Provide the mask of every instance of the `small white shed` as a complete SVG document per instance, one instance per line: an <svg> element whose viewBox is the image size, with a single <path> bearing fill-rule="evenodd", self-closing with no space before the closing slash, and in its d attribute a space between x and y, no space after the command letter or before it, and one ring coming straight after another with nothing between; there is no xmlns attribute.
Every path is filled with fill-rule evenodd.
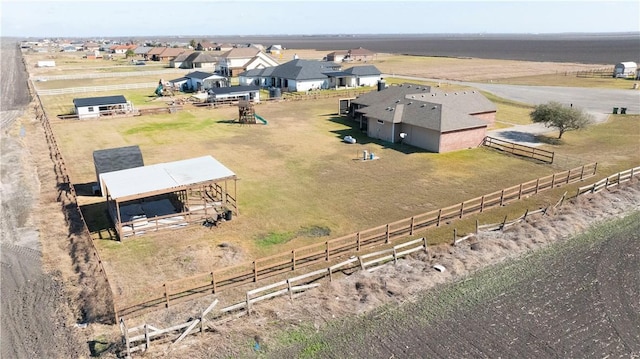
<svg viewBox="0 0 640 359"><path fill-rule="evenodd" d="M37 62L37 67L54 67L56 66L55 61L51 60L42 60Z"/></svg>
<svg viewBox="0 0 640 359"><path fill-rule="evenodd" d="M621 78L634 77L638 68L637 64L634 62L621 62L617 64L616 64L614 68L614 70L613 77L617 78Z"/></svg>

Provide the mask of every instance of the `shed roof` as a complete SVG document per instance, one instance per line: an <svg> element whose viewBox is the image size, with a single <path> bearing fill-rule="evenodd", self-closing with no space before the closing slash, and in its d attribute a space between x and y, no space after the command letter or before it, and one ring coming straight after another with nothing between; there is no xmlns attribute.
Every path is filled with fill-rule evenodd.
<svg viewBox="0 0 640 359"><path fill-rule="evenodd" d="M143 158L139 146L136 145L130 146L116 148L97 150L93 152L93 157L96 174L102 193L104 193L104 189L100 181L100 174L138 167L144 166Z"/></svg>
<svg viewBox="0 0 640 359"><path fill-rule="evenodd" d="M207 79L213 77L224 77L222 76L211 73L199 71L194 71L184 76L187 78L193 78L202 80Z"/></svg>
<svg viewBox="0 0 640 359"><path fill-rule="evenodd" d="M209 89L209 92L217 95L230 94L239 93L243 93L255 91L259 91L260 87L259 86L251 85L247 85L245 86L240 86L220 87L216 87Z"/></svg>
<svg viewBox="0 0 640 359"><path fill-rule="evenodd" d="M74 106L77 107L98 106L109 105L122 104L126 104L127 102L126 98L122 95L117 95L113 96L94 97L86 98L78 98L73 100Z"/></svg>
<svg viewBox="0 0 640 359"><path fill-rule="evenodd" d="M300 80L305 80L326 79L327 77L324 73L339 71L340 69L340 65L333 62L296 59L277 66L270 75L272 76L289 79Z"/></svg>
<svg viewBox="0 0 640 359"><path fill-rule="evenodd" d="M235 178L236 174L226 167L211 156L204 156L185 160L157 164L148 166L133 168L101 174L100 179L113 199L119 201L125 201L163 193L168 193L201 183L212 182Z"/></svg>
<svg viewBox="0 0 640 359"><path fill-rule="evenodd" d="M362 66L356 66L349 68L343 71L353 75L360 76L377 76L381 75L381 72L376 66L372 65L366 65Z"/></svg>

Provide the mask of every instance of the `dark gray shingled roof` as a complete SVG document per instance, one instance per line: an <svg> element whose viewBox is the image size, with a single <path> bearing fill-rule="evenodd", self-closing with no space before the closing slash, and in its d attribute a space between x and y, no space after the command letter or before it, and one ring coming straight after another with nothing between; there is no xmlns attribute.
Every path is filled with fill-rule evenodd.
<svg viewBox="0 0 640 359"><path fill-rule="evenodd" d="M93 152L93 159L97 177L99 182L100 174L132 168L144 166L143 158L139 146L135 145L109 149L97 150Z"/></svg>
<svg viewBox="0 0 640 359"><path fill-rule="evenodd" d="M242 93L250 91L257 91L261 88L258 86L252 85L248 85L246 86L233 86L227 87L211 88L209 91L218 95L236 93Z"/></svg>
<svg viewBox="0 0 640 359"><path fill-rule="evenodd" d="M403 86L392 86L380 91L373 91L360 97L352 102L367 106L356 111L370 118L381 120L386 122L405 123L441 132L445 132L487 126L487 122L471 115L496 111L496 106L484 96L476 91L467 91L448 93L439 91L429 92L429 88L424 86L403 84Z"/></svg>
<svg viewBox="0 0 640 359"><path fill-rule="evenodd" d="M366 65L362 66L354 66L343 71L345 72L353 75L362 76L376 76L381 75L381 74L380 70L376 67L372 65Z"/></svg>
<svg viewBox="0 0 640 359"><path fill-rule="evenodd" d="M120 104L127 103L126 98L122 95L117 95L113 96L94 97L86 98L78 98L73 100L74 106L76 107L99 106Z"/></svg>
<svg viewBox="0 0 640 359"><path fill-rule="evenodd" d="M305 80L324 79L328 76L325 75L326 72L340 71L340 65L332 62L296 59L280 65L276 67L271 74L271 76L296 80Z"/></svg>
<svg viewBox="0 0 640 359"><path fill-rule="evenodd" d="M199 71L195 71L185 75L185 77L190 78L194 78L198 79L203 80L215 75L216 74L205 72Z"/></svg>

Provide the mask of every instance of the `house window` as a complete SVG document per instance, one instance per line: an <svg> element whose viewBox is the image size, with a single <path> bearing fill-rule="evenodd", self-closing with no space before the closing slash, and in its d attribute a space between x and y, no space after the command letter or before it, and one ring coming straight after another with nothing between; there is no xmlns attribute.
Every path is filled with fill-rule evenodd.
<svg viewBox="0 0 640 359"><path fill-rule="evenodd" d="M380 124L384 124L384 121L380 120L377 120L377 123Z"/></svg>
<svg viewBox="0 0 640 359"><path fill-rule="evenodd" d="M94 112L94 108L92 107L88 107L88 112Z"/></svg>

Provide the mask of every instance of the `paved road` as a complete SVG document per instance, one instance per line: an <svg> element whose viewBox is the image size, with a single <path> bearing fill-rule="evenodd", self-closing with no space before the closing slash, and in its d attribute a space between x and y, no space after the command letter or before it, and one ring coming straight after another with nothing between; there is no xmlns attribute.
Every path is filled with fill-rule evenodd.
<svg viewBox="0 0 640 359"><path fill-rule="evenodd" d="M604 122L615 107L627 107L627 114L640 114L640 90L627 90L592 88L560 87L552 86L529 86L450 81L438 79L430 79L406 76L392 75L396 77L411 80L453 83L473 87L489 92L506 99L534 105L554 101L584 109L588 113L594 116L595 122ZM539 124L521 125L499 130L489 131L488 135L531 146L539 145L534 136L540 134L558 131Z"/></svg>

